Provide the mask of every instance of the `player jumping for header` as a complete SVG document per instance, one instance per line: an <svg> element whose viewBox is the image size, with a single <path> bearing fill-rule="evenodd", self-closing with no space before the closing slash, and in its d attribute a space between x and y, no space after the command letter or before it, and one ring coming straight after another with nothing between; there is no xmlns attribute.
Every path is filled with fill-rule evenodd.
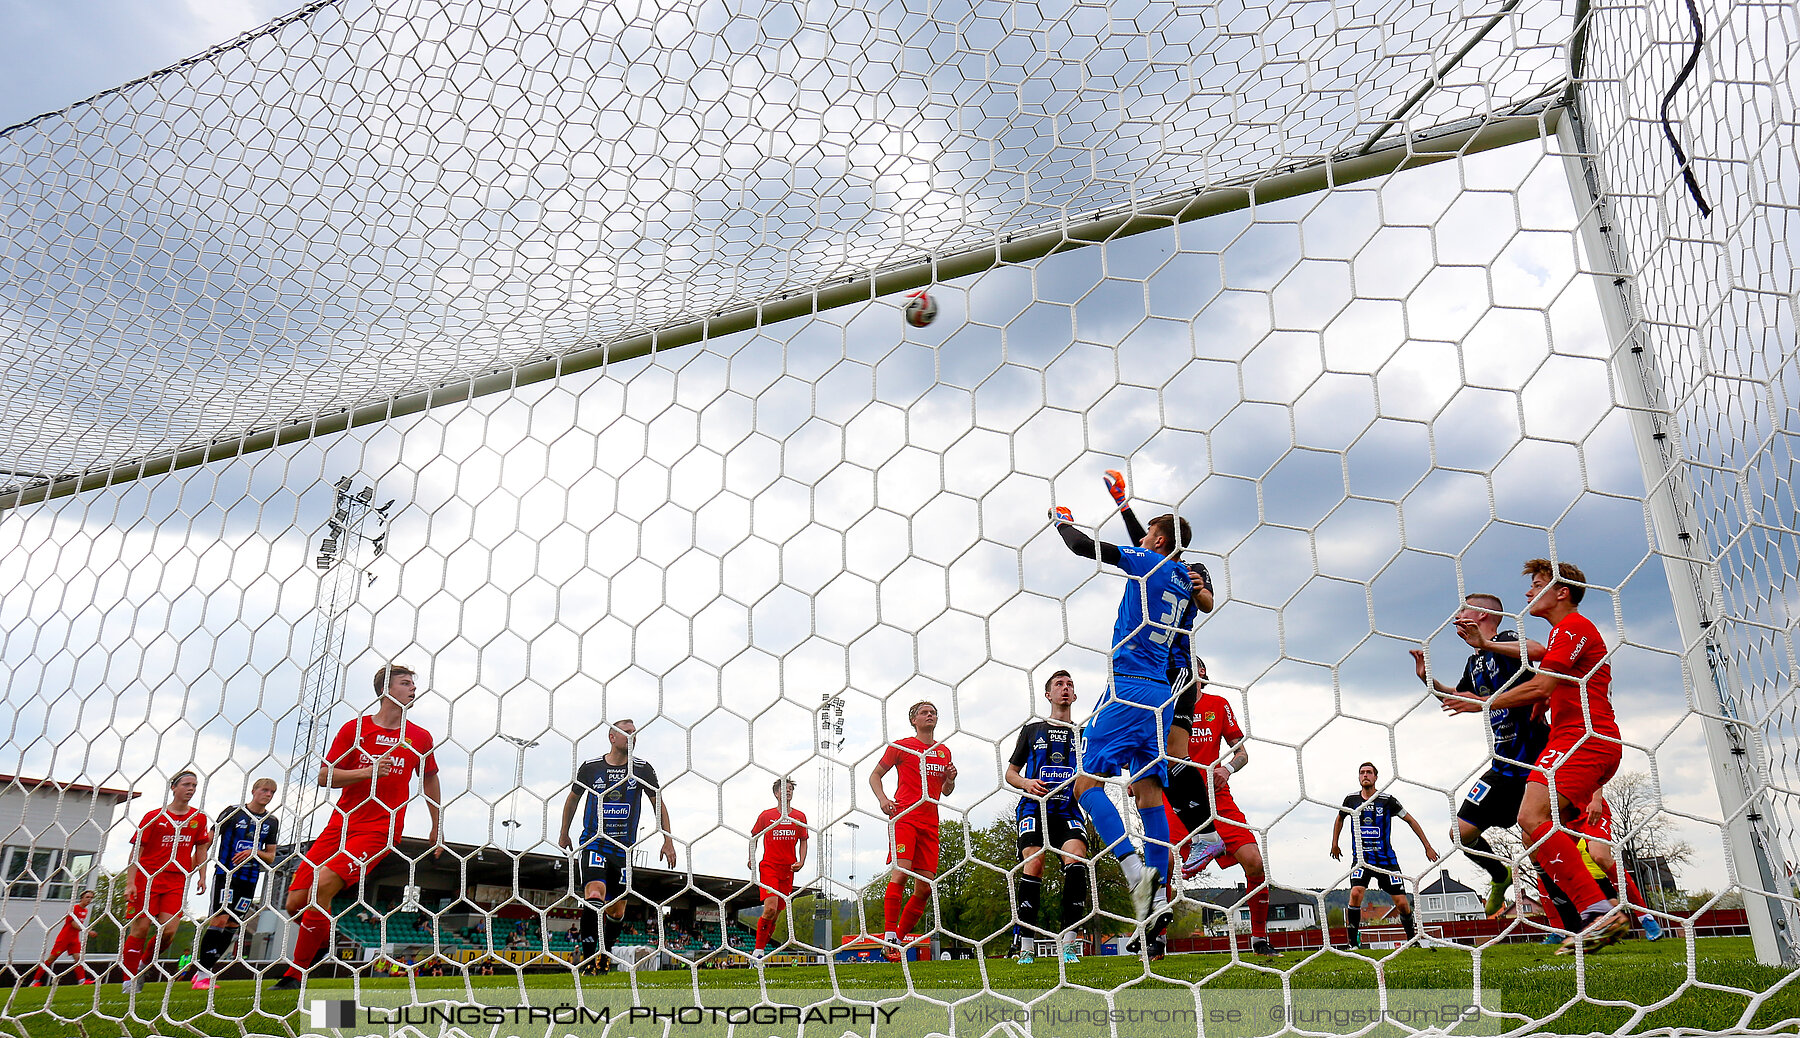
<svg viewBox="0 0 1800 1038"><path fill-rule="evenodd" d="M1512 879L1510 866L1497 855L1482 833L1489 828L1511 828L1516 822L1531 768L1543 750L1550 733L1536 704L1488 710L1493 755L1487 770L1470 788L1457 812L1459 839L1473 861L1490 875L1492 881L1485 909L1490 917L1503 910ZM1520 652L1541 658L1543 646L1520 640L1516 632L1499 630L1504 608L1497 595L1469 594L1452 619L1457 633L1473 650L1455 687L1431 679L1423 649L1411 650L1418 678L1442 698L1445 712L1453 714L1477 710L1517 682L1521 669Z"/></svg>
<svg viewBox="0 0 1800 1038"><path fill-rule="evenodd" d="M192 988L202 990L214 987L213 973L221 957L238 934L242 921L252 914L257 903L258 886L266 869L274 863L279 834L277 817L267 809L278 787L273 779L259 778L253 783L250 801L223 811L216 824L212 917L208 920L200 943Z"/></svg>
<svg viewBox="0 0 1800 1038"><path fill-rule="evenodd" d="M759 878L763 910L756 927L753 961L761 962L768 942L792 899L795 876L806 864L809 833L805 814L792 806L792 797L796 787L795 781L789 778L776 780L771 787L777 799L776 807L765 809L758 817L752 829L747 867ZM762 859L760 867L754 859L759 839L762 845Z"/></svg>
<svg viewBox="0 0 1800 1038"><path fill-rule="evenodd" d="M1351 886L1345 924L1351 948L1361 948L1359 932L1362 902L1371 879L1392 897L1409 941L1417 939L1417 928L1392 840L1391 824L1395 818L1405 820L1419 838L1428 860L1435 862L1438 856L1417 820L1390 794L1377 792L1378 770L1372 762L1364 762L1358 768L1359 790L1346 796L1334 821L1330 851L1333 859L1341 859L1340 834L1346 817L1354 818L1352 829L1353 866L1350 876Z"/></svg>
<svg viewBox="0 0 1800 1038"><path fill-rule="evenodd" d="M1193 599L1191 579L1179 556L1191 539L1189 523L1170 513L1153 518L1136 548L1096 541L1075 526L1069 509L1056 507L1049 516L1070 552L1122 569L1128 577L1114 626L1110 684L1084 729L1084 748L1075 788L1077 801L1093 824L1105 850L1117 856L1130 889L1138 920L1148 925L1154 918L1155 902L1169 873L1170 835L1164 791L1166 735L1173 721L1174 696L1168 683L1171 642L1184 624ZM1144 824L1145 846L1142 856L1132 847L1121 816L1104 789L1104 777L1125 774Z"/></svg>
<svg viewBox="0 0 1800 1038"><path fill-rule="evenodd" d="M884 899L884 939L888 946L884 953L890 961L899 961L905 956L901 944L929 907L932 887L940 861L938 801L954 792L957 774L948 747L936 739L938 712L934 704L924 700L909 707L908 718L916 734L890 743L868 778L883 813L892 819L889 863L893 865ZM886 773L897 768L898 774L895 798L889 799L882 785ZM905 882L912 879L912 893L901 908Z"/></svg>
<svg viewBox="0 0 1800 1038"><path fill-rule="evenodd" d="M1061 954L1065 963L1079 962L1077 927L1090 914L1091 875L1087 856L1086 829L1073 798L1073 781L1077 772L1077 734L1070 710L1077 697L1071 674L1059 669L1046 682L1044 694L1050 706L1050 718L1029 722L1021 729L1008 763L1004 781L1021 792L1015 816L1018 853L1023 863L1017 883L1017 919L1014 938L1019 964L1033 963L1031 944L1042 931L1038 927L1047 850L1055 850L1061 862L1063 887Z"/></svg>
<svg viewBox="0 0 1800 1038"><path fill-rule="evenodd" d="M1581 909L1582 929L1564 940L1558 954L1597 950L1615 942L1630 928L1626 915L1613 905L1585 868L1570 828L1616 772L1622 756L1620 734L1610 699L1610 672L1606 647L1596 627L1577 610L1587 587L1586 575L1572 563L1528 559L1521 572L1531 577L1529 612L1553 624L1537 674L1488 700L1487 709L1525 707L1547 699L1550 713L1550 737L1529 778L1517 818L1539 868Z"/></svg>
<svg viewBox="0 0 1800 1038"><path fill-rule="evenodd" d="M430 838L434 858L441 856L441 788L432 735L405 717L418 694L413 670L392 662L377 669L372 680L378 703L373 713L347 721L336 734L319 768L318 786L341 790L323 831L307 849L288 889L284 910L298 921L298 932L291 966L274 986L275 990L299 990L304 975L326 951L332 926L331 906L335 897L370 873L394 848L402 836L414 775L420 776L420 786L430 818Z"/></svg>

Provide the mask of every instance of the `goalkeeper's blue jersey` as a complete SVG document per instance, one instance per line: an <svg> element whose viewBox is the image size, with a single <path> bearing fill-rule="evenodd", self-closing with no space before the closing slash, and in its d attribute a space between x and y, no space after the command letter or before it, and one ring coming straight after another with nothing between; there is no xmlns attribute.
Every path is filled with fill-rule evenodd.
<svg viewBox="0 0 1800 1038"><path fill-rule="evenodd" d="M1121 601L1114 630L1112 657L1114 674L1166 682L1174 642L1185 629L1192 600L1192 583L1186 568L1180 561L1147 549L1119 546L1120 566L1129 578Z"/></svg>

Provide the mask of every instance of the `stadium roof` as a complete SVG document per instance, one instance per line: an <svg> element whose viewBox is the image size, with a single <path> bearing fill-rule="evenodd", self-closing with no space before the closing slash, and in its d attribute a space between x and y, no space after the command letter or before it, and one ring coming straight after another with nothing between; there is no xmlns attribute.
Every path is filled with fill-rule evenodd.
<svg viewBox="0 0 1800 1038"><path fill-rule="evenodd" d="M569 860L565 855L518 851L516 873L511 853L497 847L445 841L445 853L434 861L428 840L404 837L397 848L370 873L370 882L390 881L398 878L405 882L409 870L415 869L412 880L424 892L453 890L472 902L474 887L488 884L525 889L567 889L570 884L567 872ZM632 892L649 901L668 904L690 896L718 902L727 912L745 909L761 902L755 879L694 874L685 871L635 866L632 871ZM815 888L797 888L794 897L817 893Z"/></svg>

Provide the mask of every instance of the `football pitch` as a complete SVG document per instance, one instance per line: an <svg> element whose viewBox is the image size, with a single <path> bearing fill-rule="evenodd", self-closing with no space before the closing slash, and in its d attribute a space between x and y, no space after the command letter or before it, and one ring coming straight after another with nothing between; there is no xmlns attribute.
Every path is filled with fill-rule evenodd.
<svg viewBox="0 0 1800 1038"><path fill-rule="evenodd" d="M1286 955L1268 964L1216 955L1172 955L1146 977L1141 962L1130 958L1091 958L1067 969L1067 986L1057 989L1058 963L1019 966L1009 960L920 963L906 968L883 964L737 970L684 970L585 979L578 993L566 977L556 975L429 980L327 981L309 986L304 996L260 990L248 981L224 983L209 994L180 985L149 984L131 1014L118 985L16 991L4 1006L9 1032L27 1038L173 1035L422 1034L663 1036L795 1034L785 1018L752 1016L751 1006L834 1006L814 1011L804 1034L1026 1034L1197 1034L1193 1020L1102 1024L1069 1008L1083 1004L1112 1013L1174 1006L1202 1014L1207 1035L1269 1035L1283 1033L1282 1013L1294 1014L1293 1027L1311 1033L1401 1034L1408 1028L1385 1024L1372 1029L1358 1006L1374 1004L1378 973L1386 978L1389 1008L1467 1000L1478 979L1495 1014L1465 1016L1454 1033L1636 1033L1662 1029L1728 1032L1763 1029L1800 1019L1800 996L1788 970L1755 964L1748 938L1697 940L1691 962L1684 942L1628 942L1586 960L1586 1001L1576 1000L1577 964L1544 945L1506 945L1483 953L1477 979L1471 954L1450 948L1389 953ZM535 1020L523 1015L522 1006L584 1006L587 1020ZM352 1000L360 1014L349 1027L318 1026L320 1007ZM1059 1022L1007 1027L1008 1012L1062 1007ZM1292 1002L1281 1001L1282 969L1289 970ZM1758 1002L1723 987L1768 993Z"/></svg>

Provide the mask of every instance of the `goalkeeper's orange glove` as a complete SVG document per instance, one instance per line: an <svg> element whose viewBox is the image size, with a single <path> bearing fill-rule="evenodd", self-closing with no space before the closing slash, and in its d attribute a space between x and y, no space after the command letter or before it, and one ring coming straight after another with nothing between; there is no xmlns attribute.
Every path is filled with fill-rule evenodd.
<svg viewBox="0 0 1800 1038"><path fill-rule="evenodd" d="M1106 470L1103 477L1107 489L1118 506L1125 507L1127 503L1127 491L1125 479L1120 470Z"/></svg>

